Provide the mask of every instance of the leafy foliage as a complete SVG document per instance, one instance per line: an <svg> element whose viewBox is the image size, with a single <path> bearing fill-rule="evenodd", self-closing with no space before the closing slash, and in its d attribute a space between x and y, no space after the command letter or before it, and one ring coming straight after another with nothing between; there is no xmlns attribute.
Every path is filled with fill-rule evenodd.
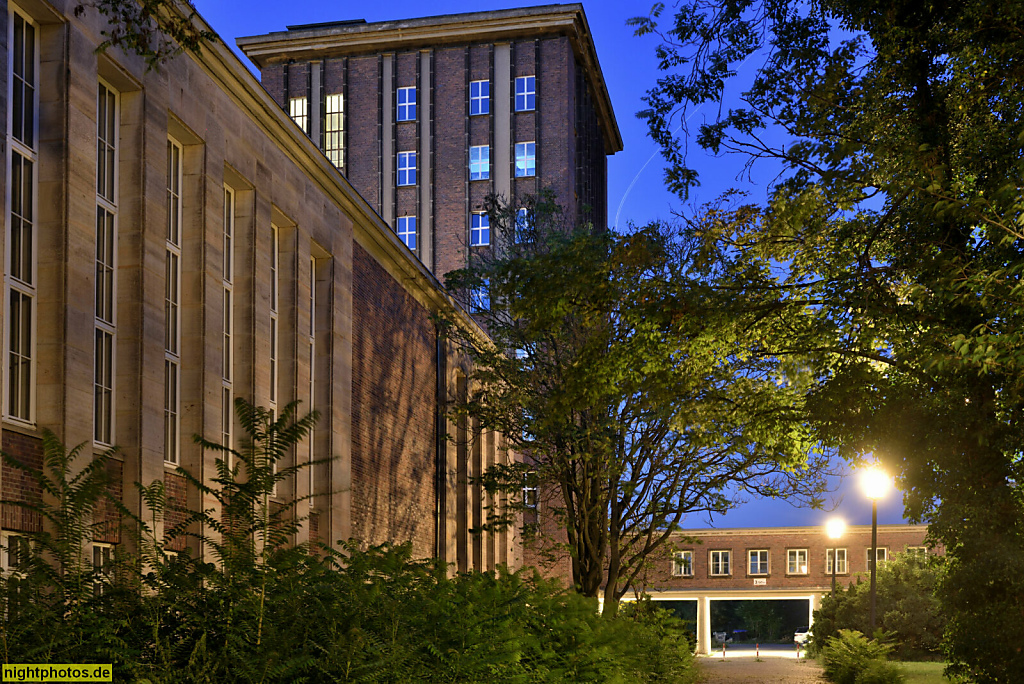
<svg viewBox="0 0 1024 684"><path fill-rule="evenodd" d="M876 640L870 640L856 630L840 630L838 636L830 637L821 652L825 676L836 684L902 684L905 679L898 666L887 661L887 657L891 650L891 646Z"/></svg>
<svg viewBox="0 0 1024 684"><path fill-rule="evenodd" d="M237 452L203 441L203 446L231 456L217 461L217 477L210 483L191 481L217 503L211 510L188 511L186 520L159 533L168 512L182 513L159 481L138 490L149 512L145 520L130 517L132 542L120 545L113 570L91 568L81 554L96 531L90 520L98 502L106 498L105 463L109 452L76 472L82 446L67 452L52 434L45 437L45 471L35 471L7 458L42 485L48 496L31 506L48 518L50 531L33 534L29 562L0 581L0 597L6 609L0 619L3 662L113 662L115 681L161 683L188 682L693 682L695 674L690 646L673 620L654 608L612 620L598 616L596 603L528 573L466 574L451 578L438 563L411 559L410 545L363 548L356 540L337 548L293 544L299 520L292 502L279 509L267 503L274 485L298 474L298 469L275 467L313 425L315 414L296 419L294 403L274 419L267 410L237 401L237 414L250 439ZM167 552L172 541L185 537L207 552L203 558Z"/></svg>
<svg viewBox="0 0 1024 684"><path fill-rule="evenodd" d="M903 660L941 657L941 639L946 626L946 617L935 592L944 569L945 559L939 556L924 557L912 554L898 554L878 568L876 580L876 597L879 629L892 637L894 655ZM859 630L864 633L869 632L870 583L859 581L844 589L840 589L835 597L825 596L812 624L812 647L817 651L841 629Z"/></svg>
<svg viewBox="0 0 1024 684"><path fill-rule="evenodd" d="M1011 682L1024 668L1024 649L1002 647L1024 642L1024 508L1022 443L1024 439L1024 284L1024 119L1019 115L1024 102L1024 5L1006 0L923 4L909 0L788 3L784 0L697 0L681 5L671 21L660 24L665 5L634 21L639 34L658 35L662 74L642 113L669 162L668 183L683 196L700 178L685 159L689 130L678 136L674 125L701 103L722 101L739 65L750 58L761 64L737 106L721 109L692 133L697 143L711 151L741 153L752 164L765 159L779 174L763 203L735 207L735 196L691 217L690 233L701 240L707 284L735 293L737 305L763 304L761 351L791 360L792 371L806 382L808 417L819 438L853 460L870 451L898 476L909 519L929 522L931 534L945 546L951 560L938 591L948 616L945 652L953 670L986 682Z"/></svg>
<svg viewBox="0 0 1024 684"><path fill-rule="evenodd" d="M781 361L751 353L744 320L722 314L725 298L690 277L691 247L665 225L650 225L624 235L564 225L556 208L544 197L528 202L526 223L520 217L519 208L490 199L488 206L497 247L465 269L447 274L446 284L455 291L490 290L490 307L474 312L491 337L483 340L452 323L448 331L473 361L473 395L468 405L455 408L473 416L484 429L500 430L514 450L527 455L524 462L488 472L487 486L518 493L526 470L537 478L546 510L566 533L567 546L554 549L571 557L574 586L585 595L596 596L603 586L606 611L615 612L620 598L642 575L647 558L667 541L686 514L724 513L746 493L783 496L817 503L822 463L800 418L801 393L778 385L784 373Z"/></svg>
<svg viewBox="0 0 1024 684"><path fill-rule="evenodd" d="M76 16L80 16L87 10L94 10L106 18L110 24L102 33L104 40L98 48L100 52L112 46L145 58L149 68L155 68L184 51L199 52L203 43L216 39L216 34L206 29L198 28L196 20L198 16L191 1L178 2L174 0L87 0L76 5L74 11Z"/></svg>

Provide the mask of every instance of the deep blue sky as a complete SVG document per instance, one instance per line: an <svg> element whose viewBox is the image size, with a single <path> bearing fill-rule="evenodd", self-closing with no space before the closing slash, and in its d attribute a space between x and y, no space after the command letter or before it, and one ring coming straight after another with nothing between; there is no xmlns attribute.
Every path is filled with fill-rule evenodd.
<svg viewBox="0 0 1024 684"><path fill-rule="evenodd" d="M651 3L607 0L590 0L584 6L624 142L624 150L609 158L608 209L609 223L624 227L630 222L640 225L656 219L669 220L681 202L663 188L662 179L663 163L643 124L634 114L643 108L642 96L658 77L653 38L637 39L625 22L629 17L647 13ZM392 0L378 4L370 4L305 0L294 4L271 0L195 0L196 8L251 70L255 67L235 48L235 38L284 30L287 25L354 19L375 21L546 4L542 2L499 2L460 0L438 0L431 3L409 0ZM727 516L714 520L715 527L822 525L831 514L841 516L850 524L870 524L870 507L851 478L845 479L835 497L842 498L835 513L797 509L783 501L756 501L743 505ZM752 200L762 200L774 173L771 169L755 170L751 179L738 179L743 164L739 158L706 156L691 145L692 160L701 173L702 185L692 198L699 202L710 201L723 191L734 186L748 191ZM880 504L879 519L880 523L902 523L900 497L896 492ZM685 527L705 527L706 520L686 520ZM752 76L754 64L740 69L739 78ZM690 123L697 124L704 112L696 111Z"/></svg>

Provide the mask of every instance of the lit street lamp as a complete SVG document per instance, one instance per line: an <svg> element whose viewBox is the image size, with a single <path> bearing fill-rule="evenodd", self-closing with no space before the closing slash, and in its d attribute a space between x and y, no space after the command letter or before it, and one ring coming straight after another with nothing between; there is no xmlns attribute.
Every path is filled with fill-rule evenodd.
<svg viewBox="0 0 1024 684"><path fill-rule="evenodd" d="M870 630L873 636L876 626L876 577L877 555L877 500L886 495L891 485L890 478L880 469L874 467L861 474L861 485L865 494L872 502L872 546L869 560L870 574Z"/></svg>
<svg viewBox="0 0 1024 684"><path fill-rule="evenodd" d="M828 537L833 540L838 540L845 533L846 524L842 519L834 518L827 522L826 529ZM832 598L834 599L836 591L836 576L838 560L838 549L833 545L832 552Z"/></svg>

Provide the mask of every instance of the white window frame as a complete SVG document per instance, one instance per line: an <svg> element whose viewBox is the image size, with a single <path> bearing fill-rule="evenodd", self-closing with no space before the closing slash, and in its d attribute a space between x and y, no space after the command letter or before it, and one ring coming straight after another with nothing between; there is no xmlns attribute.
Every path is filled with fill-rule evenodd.
<svg viewBox="0 0 1024 684"><path fill-rule="evenodd" d="M416 250L417 246L417 216L400 216L397 221L397 228L396 233L403 243L411 250Z"/></svg>
<svg viewBox="0 0 1024 684"><path fill-rule="evenodd" d="M309 113L308 98L305 96L293 97L289 99L289 115L293 121L305 134L309 135Z"/></svg>
<svg viewBox="0 0 1024 684"><path fill-rule="evenodd" d="M927 555L928 550L927 546L919 545L913 546L909 545L905 547L905 554L918 555L923 557Z"/></svg>
<svg viewBox="0 0 1024 684"><path fill-rule="evenodd" d="M469 169L471 181L486 180L490 178L489 144L481 146L471 146L469 150Z"/></svg>
<svg viewBox="0 0 1024 684"><path fill-rule="evenodd" d="M279 376L279 313L280 275L280 231L278 225L271 223L271 237L272 241L270 275L271 294L270 298L269 365L270 376L269 383L269 404L272 409L277 407Z"/></svg>
<svg viewBox="0 0 1024 684"><path fill-rule="evenodd" d="M845 575L849 573L848 555L848 551L846 547L838 547L836 548L830 548L826 550L826 575L832 575L833 558L837 558L836 575Z"/></svg>
<svg viewBox="0 0 1024 684"><path fill-rule="evenodd" d="M678 551L673 553L671 571L672 577L693 577L693 552L690 550Z"/></svg>
<svg viewBox="0 0 1024 684"><path fill-rule="evenodd" d="M809 571L808 549L804 548L787 549L787 575L807 575Z"/></svg>
<svg viewBox="0 0 1024 684"><path fill-rule="evenodd" d="M719 549L715 550L709 550L708 577L724 577L731 576L731 550L724 550ZM716 573L716 565L719 571Z"/></svg>
<svg viewBox="0 0 1024 684"><path fill-rule="evenodd" d="M489 106L490 103L489 80L470 81L470 116L486 115L490 113Z"/></svg>
<svg viewBox="0 0 1024 684"><path fill-rule="evenodd" d="M340 93L326 95L325 100L324 145L324 152L328 158L337 169L344 169L344 96Z"/></svg>
<svg viewBox="0 0 1024 684"><path fill-rule="evenodd" d="M8 7L8 89L5 208L6 237L5 244L3 350L4 354L3 415L6 420L27 425L34 425L36 417L38 265L38 204L39 84L40 62L38 24L11 3ZM32 88L30 144L15 137L13 129L14 47L15 17L19 18L32 36L32 83L27 84ZM12 268L13 180L14 154L32 166L28 185L31 196L29 204L30 220L20 222L25 226L32 246L27 255L31 272L28 281L14 277ZM27 348L15 352L10 340L14 332L11 300L15 292L29 306L27 326L28 340L24 339L23 327L21 338ZM28 359L17 365L27 367L27 378L18 384L16 406L12 406L11 396L14 391L15 376L10 372L12 355L16 352L21 359Z"/></svg>
<svg viewBox="0 0 1024 684"><path fill-rule="evenodd" d="M397 153L397 186L401 187L408 186L415 186L417 182L417 153L414 151L403 151Z"/></svg>
<svg viewBox="0 0 1024 684"><path fill-rule="evenodd" d="M747 574L753 576L767 576L770 572L770 553L768 549L750 549L747 554ZM756 572L755 569L754 555L757 554ZM761 562L763 553L763 563Z"/></svg>
<svg viewBox="0 0 1024 684"><path fill-rule="evenodd" d="M222 302L223 306L222 319L222 388L221 397L222 445L229 449L234 447L233 373L234 359L234 300L233 283L235 266L234 261L235 229L235 190L226 184L223 187L224 203L222 233ZM226 456L228 468L233 467L231 455L227 452Z"/></svg>
<svg viewBox="0 0 1024 684"><path fill-rule="evenodd" d="M536 145L535 141L520 142L515 144L515 177L519 178L536 177Z"/></svg>
<svg viewBox="0 0 1024 684"><path fill-rule="evenodd" d="M164 366L165 399L164 404L164 464L180 464L180 416L181 394L180 352L181 346L181 275L182 209L183 145L172 137L168 137L167 184L167 232L165 236L165 276L174 276L173 288L165 281L165 343ZM177 151L177 166L173 163Z"/></svg>
<svg viewBox="0 0 1024 684"><path fill-rule="evenodd" d="M396 121L400 122L416 120L417 95L415 86L399 87L396 94L397 100Z"/></svg>
<svg viewBox="0 0 1024 684"><path fill-rule="evenodd" d="M536 75L516 76L515 83L515 112L535 111L536 107Z"/></svg>
<svg viewBox="0 0 1024 684"><path fill-rule="evenodd" d="M0 568L4 575L8 575L19 572L20 568L20 564L16 565L12 563L12 551L11 547L12 543L25 544L25 552L30 552L29 546L30 542L29 537L25 534L13 531L4 531L0 536L0 546L2 546L2 563L0 563ZM12 538L20 540L20 542L11 542Z"/></svg>
<svg viewBox="0 0 1024 684"><path fill-rule="evenodd" d="M120 98L119 92L100 78L97 88L97 154L96 165L97 183L96 194L97 212L96 223L94 312L95 316L93 437L94 445L106 447L114 445L116 430L116 344L118 205L119 166L118 157ZM112 134L112 140L106 140L103 134L103 129ZM107 111L107 118L103 120L102 111ZM110 174L104 174L103 169L109 169ZM105 179L109 181L110 187L106 187Z"/></svg>
<svg viewBox="0 0 1024 684"><path fill-rule="evenodd" d="M536 511L539 505L539 490L536 479L538 474L534 471L529 471L523 474L522 501L524 508Z"/></svg>
<svg viewBox="0 0 1024 684"><path fill-rule="evenodd" d="M91 545L91 564L94 571L95 582L94 589L95 593L100 594L104 592L111 580L110 573L114 558L114 545L109 543L93 541Z"/></svg>
<svg viewBox="0 0 1024 684"><path fill-rule="evenodd" d="M470 247L482 247L491 245L490 244L489 216L486 212L474 212L471 216L470 239Z"/></svg>
<svg viewBox="0 0 1024 684"><path fill-rule="evenodd" d="M888 547L884 546L877 546L876 564L880 566L889 560ZM869 572L870 570L871 547L869 545L865 550L866 567Z"/></svg>

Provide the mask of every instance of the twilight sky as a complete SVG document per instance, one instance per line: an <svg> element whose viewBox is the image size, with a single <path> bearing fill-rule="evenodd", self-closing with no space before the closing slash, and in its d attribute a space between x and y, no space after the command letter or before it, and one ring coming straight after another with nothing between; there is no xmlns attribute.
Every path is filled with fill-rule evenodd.
<svg viewBox="0 0 1024 684"><path fill-rule="evenodd" d="M637 39L625 22L630 17L648 13L651 4L643 1L584 0L584 6L624 143L624 150L609 158L608 204L610 225L643 224L656 219L670 220L681 201L666 191L661 181L663 161L635 113L644 106L641 98L657 79L657 64L654 54L654 38ZM194 0L196 8L250 69L256 70L234 45L237 37L280 31L291 25L364 18L367 22L545 4L539 1L439 0L431 3L409 0L394 0L378 5L320 0L307 0L293 5L275 0ZM715 527L822 525L832 515L844 518L848 524L870 524L870 504L861 494L853 477L846 477L829 500L839 502L834 513L795 508L784 501L754 501L741 506L734 511L713 521ZM764 199L766 186L775 175L772 169L754 169L750 178L742 174L742 160L731 156L713 157L691 145L691 153L701 174L702 184L692 198L698 202L710 201L727 188L737 187L748 192L752 200ZM895 491L879 505L879 523L902 523L900 495ZM683 527L707 527L707 520L692 517ZM695 128L704 112L697 110L689 123ZM752 76L753 67L739 70L739 79Z"/></svg>

